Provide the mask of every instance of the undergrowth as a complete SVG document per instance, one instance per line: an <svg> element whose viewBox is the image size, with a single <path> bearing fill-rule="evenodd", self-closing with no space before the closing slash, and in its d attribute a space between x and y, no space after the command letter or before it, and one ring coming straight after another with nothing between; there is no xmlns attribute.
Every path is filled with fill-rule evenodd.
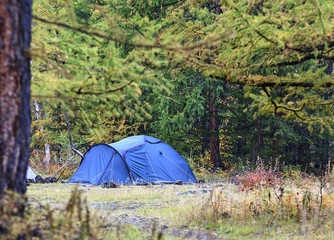
<svg viewBox="0 0 334 240"><path fill-rule="evenodd" d="M30 205L26 205L23 214L16 214L18 203L22 203L25 202L21 196L12 192L7 192L4 196L1 202L0 219L0 239L84 239L98 239L100 228L93 227L99 222L94 218L93 218L85 200L81 196L79 191L75 189L66 205L62 208L57 210L53 209L48 205L44 206L40 204L34 206Z"/></svg>
<svg viewBox="0 0 334 240"><path fill-rule="evenodd" d="M243 171L212 171L205 168L205 164L193 168L197 178L206 180L204 184L184 185L134 186L122 186L116 189L103 189L99 187L83 188L74 190L65 206L59 208L59 198L68 198L70 190L66 186L62 186L56 191L52 185L33 186L34 190L30 196L48 201L46 197L53 198L53 206L45 205L31 201L32 205L26 206L24 217L20 216L20 203L25 200L12 193L8 193L1 203L0 214L0 239L67 239L162 239L162 233L154 229L145 231L128 226L123 227L109 223L118 218L126 218L139 217L143 219L158 218L161 223L177 228L184 226L192 228L213 230L221 236L230 239L247 239L251 238L270 239L330 239L334 234L334 178L330 173L316 177L302 172L297 168L283 168L278 166L278 161L267 167L259 158L255 167L246 166ZM113 206L113 209L104 209L95 208L96 213L91 211L81 193L88 198L90 204L103 203L109 203L100 206ZM108 218L108 222L102 218L103 214ZM62 195L67 188L68 195ZM47 193L47 188L54 194ZM199 164L188 161L192 165Z"/></svg>
<svg viewBox="0 0 334 240"><path fill-rule="evenodd" d="M215 188L205 202L189 216L188 220L192 226L218 231L224 236L234 239L257 237L261 236L261 239L286 239L292 236L303 239L311 238L330 239L334 234L334 173L327 172L319 176L310 175L303 172L298 167L280 166L278 160L267 166L260 157L253 165L233 166L230 171L220 172L207 171L203 166L209 165L207 157L203 156L192 163L197 177L208 180L217 179L232 183L235 187L233 191L222 188Z"/></svg>
<svg viewBox="0 0 334 240"><path fill-rule="evenodd" d="M242 190L260 188L274 187L280 185L282 180L282 174L279 170L278 161L275 162L274 166L265 166L262 159L260 157L256 162L255 168L253 169L246 170L243 172L241 172L233 179L236 184L238 184L240 190Z"/></svg>
<svg viewBox="0 0 334 240"><path fill-rule="evenodd" d="M198 226L213 230L217 230L224 234L228 234L233 240L233 236L242 236L249 237L255 235L259 235L270 238L285 239L290 233L294 236L312 236L318 240L318 237L327 239L327 236L333 236L334 232L334 197L333 178L329 175L316 178L302 174L292 179L284 177L282 173L271 168L261 167L245 173L239 177L239 181L235 192L229 192L222 188L218 188L212 191L210 196L207 200L189 220L194 226ZM280 233L287 234L282 236ZM240 232L243 228L244 232Z"/></svg>
<svg viewBox="0 0 334 240"><path fill-rule="evenodd" d="M47 204L43 205L40 203L32 205L27 205L24 197L12 192L7 192L4 196L0 203L0 239L12 240L35 239L53 239L57 240L78 239L84 240L85 239L135 239L139 237L141 239L161 239L163 234L154 228L150 233L142 233L134 227L106 224L103 219L92 213L87 204L87 200L81 196L81 192L75 187L66 205L60 208L54 208ZM24 211L22 211L24 205Z"/></svg>

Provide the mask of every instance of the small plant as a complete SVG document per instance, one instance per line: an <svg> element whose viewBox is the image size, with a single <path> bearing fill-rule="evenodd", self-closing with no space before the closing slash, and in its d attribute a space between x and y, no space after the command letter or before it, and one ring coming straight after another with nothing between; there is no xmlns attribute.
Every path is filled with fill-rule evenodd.
<svg viewBox="0 0 334 240"><path fill-rule="evenodd" d="M265 167L262 159L260 158L256 161L256 165L255 169L250 169L243 172L236 176L234 180L239 186L240 191L241 190L252 190L256 188L265 188L279 186L281 182L281 174L278 169L278 162L275 163L274 167Z"/></svg>
<svg viewBox="0 0 334 240"><path fill-rule="evenodd" d="M30 206L26 206L23 214L18 214L22 211L18 208L24 206L25 199L17 194L11 192L7 193L1 201L0 217L0 239L66 239L98 239L99 228L93 227L97 225L98 222L92 218L89 208L88 208L86 200L83 200L77 188L72 193L70 199L64 209L58 210L52 210L49 205L45 206L41 205L37 207Z"/></svg>
<svg viewBox="0 0 334 240"><path fill-rule="evenodd" d="M45 205L35 201L31 204L27 204L26 198L12 192L6 193L0 201L0 239L12 240L35 239L53 239L57 240L78 239L82 240L107 239L123 240L124 239L162 239L163 235L156 222L152 227L143 232L135 226L126 226L109 222L102 216L99 217L95 211L93 214L87 203L87 199L82 196L82 192L76 187L72 191L68 201L64 206L55 206L47 204Z"/></svg>

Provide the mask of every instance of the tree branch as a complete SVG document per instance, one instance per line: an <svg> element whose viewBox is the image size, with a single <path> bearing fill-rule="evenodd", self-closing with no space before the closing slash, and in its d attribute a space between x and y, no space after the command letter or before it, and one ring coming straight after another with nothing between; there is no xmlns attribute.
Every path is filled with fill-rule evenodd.
<svg viewBox="0 0 334 240"><path fill-rule="evenodd" d="M298 82L284 81L278 82L274 80L276 79L271 79L263 80L267 77L263 77L263 79L257 80L250 78L255 76L247 77L243 76L236 80L227 80L226 78L222 78L211 75L209 77L219 80L224 81L230 84L237 85L244 85L256 87L295 87L312 88L316 86L325 88L329 88L334 85L334 81L328 81L321 84L320 85L314 82Z"/></svg>
<svg viewBox="0 0 334 240"><path fill-rule="evenodd" d="M195 44L191 46L185 46L173 47L169 45L165 44L161 44L158 42L155 44L138 44L130 42L120 38L111 37L98 32L85 30L79 27L77 27L71 26L65 23L51 21L41 18L37 16L33 16L33 19L47 24L54 25L76 31L90 36L94 36L110 41L118 42L119 43L137 48L156 49L174 50L185 51L190 51L201 47L208 46L209 46L221 39L222 39L222 35L221 37L217 37L213 39L209 39L205 41Z"/></svg>
<svg viewBox="0 0 334 240"><path fill-rule="evenodd" d="M297 65L312 59L319 59L330 60L334 60L334 56L331 57L327 56L320 56L316 57L314 54L310 54L310 55L305 56L302 58L298 60L286 62L282 62L275 64L270 65L267 67L276 66L280 67L283 66L292 66Z"/></svg>
<svg viewBox="0 0 334 240"><path fill-rule="evenodd" d="M296 116L297 117L302 120L305 121L306 119L299 116L298 112L300 112L305 108L305 104L304 103L300 109L292 109L282 105L278 105L271 97L271 96L267 90L266 87L263 87L263 89L267 96L270 100L273 105L274 105L275 109L275 114L276 114L278 109L281 108L285 109L285 110L293 112Z"/></svg>
<svg viewBox="0 0 334 240"><path fill-rule="evenodd" d="M300 82L282 81L278 82L273 79L267 78L269 77L264 77L256 75L256 77L262 77L262 79L254 79L254 76L246 77L244 76L235 81L229 81L229 83L239 85L245 85L257 87L297 87L312 88L316 86L327 88L328 88L334 85L334 80L332 81L328 81L321 84L317 84L316 82Z"/></svg>
<svg viewBox="0 0 334 240"><path fill-rule="evenodd" d="M113 89L111 89L99 92L88 91L84 92L86 91L81 91L81 87L80 89L75 91L75 90L72 89L71 91L79 95L100 95L108 93L111 93L123 90L125 87L130 85L133 81L132 79L130 82L120 87Z"/></svg>
<svg viewBox="0 0 334 240"><path fill-rule="evenodd" d="M71 147L72 150L83 159L84 158L83 154L76 149L74 147L72 139L71 134L69 123L67 115L67 112L66 111L64 112L65 118L67 125L69 136L70 143Z"/></svg>

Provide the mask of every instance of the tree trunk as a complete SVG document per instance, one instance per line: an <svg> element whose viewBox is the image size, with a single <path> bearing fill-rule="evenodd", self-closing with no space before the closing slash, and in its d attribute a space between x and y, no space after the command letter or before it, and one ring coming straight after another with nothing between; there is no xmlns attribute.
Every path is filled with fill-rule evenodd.
<svg viewBox="0 0 334 240"><path fill-rule="evenodd" d="M238 137L237 144L237 157L240 158L242 157L243 147L244 143L241 137Z"/></svg>
<svg viewBox="0 0 334 240"><path fill-rule="evenodd" d="M31 38L32 0L1 0L0 3L0 195L2 195L6 189L12 190L21 194L26 193L26 173L29 155L30 133L30 81L31 77L30 70L30 59L28 52L30 46Z"/></svg>
<svg viewBox="0 0 334 240"><path fill-rule="evenodd" d="M273 147L275 152L273 153L273 157L276 158L279 156L279 140L278 136L275 136L275 133L279 130L275 128L273 132ZM276 111L275 113L275 117L279 120L281 119L281 117Z"/></svg>
<svg viewBox="0 0 334 240"><path fill-rule="evenodd" d="M261 121L260 117L258 117L257 122L257 131L258 143L257 154L257 158L261 157L261 153L262 139L262 134L261 130L262 126L261 125Z"/></svg>
<svg viewBox="0 0 334 240"><path fill-rule="evenodd" d="M51 157L49 144L47 143L44 144L45 150L45 154L44 161L43 161L45 166L46 165L48 166L50 163ZM38 120L36 121L40 120L41 112L40 108L40 104L36 101L38 100L34 100L36 120ZM40 132L43 132L44 129L42 125L40 128ZM43 137L44 139L44 136Z"/></svg>
<svg viewBox="0 0 334 240"><path fill-rule="evenodd" d="M45 165L49 166L51 158L50 147L48 143L45 143L44 145L45 151L44 164ZM38 102L37 102L35 98L34 102L35 106L36 118L37 121L40 120L41 113L41 109ZM44 129L42 125L40 129L40 132L43 132ZM44 136L43 137L44 139Z"/></svg>
<svg viewBox="0 0 334 240"><path fill-rule="evenodd" d="M216 106L215 99L213 92L213 90L211 87L209 95L210 101L210 152L210 160L214 168L217 168L222 167L219 150L219 131L218 114L218 110Z"/></svg>

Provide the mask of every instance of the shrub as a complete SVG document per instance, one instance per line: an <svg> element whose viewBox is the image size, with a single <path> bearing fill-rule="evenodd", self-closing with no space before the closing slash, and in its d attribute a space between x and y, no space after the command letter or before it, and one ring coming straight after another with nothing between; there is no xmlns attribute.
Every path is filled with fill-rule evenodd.
<svg viewBox="0 0 334 240"><path fill-rule="evenodd" d="M259 158L256 163L256 165L255 169L250 169L238 174L234 179L234 182L238 184L240 190L251 190L257 188L263 188L279 186L281 182L281 174L278 169L278 162L275 163L274 167L265 167L263 161Z"/></svg>

